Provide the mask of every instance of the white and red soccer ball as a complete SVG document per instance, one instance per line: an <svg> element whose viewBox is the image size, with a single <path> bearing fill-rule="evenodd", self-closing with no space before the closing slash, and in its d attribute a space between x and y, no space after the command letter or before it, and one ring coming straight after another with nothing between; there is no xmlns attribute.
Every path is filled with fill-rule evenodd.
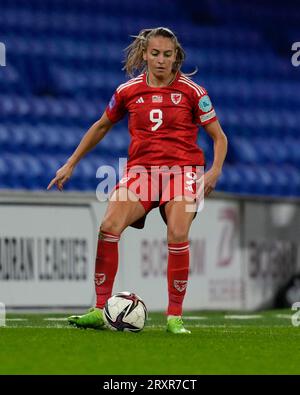
<svg viewBox="0 0 300 395"><path fill-rule="evenodd" d="M103 310L103 317L106 325L109 329L113 330L122 331L137 332L141 331L144 327L147 316L147 309L142 299L137 295L133 293L129 292L119 292L108 299L105 306Z"/></svg>

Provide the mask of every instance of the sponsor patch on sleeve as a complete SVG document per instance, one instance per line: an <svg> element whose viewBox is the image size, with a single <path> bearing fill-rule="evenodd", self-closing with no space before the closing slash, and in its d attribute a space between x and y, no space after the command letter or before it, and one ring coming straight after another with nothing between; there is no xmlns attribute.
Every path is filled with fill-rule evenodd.
<svg viewBox="0 0 300 395"><path fill-rule="evenodd" d="M109 108L110 110L114 107L116 103L115 94L111 97L109 104Z"/></svg>
<svg viewBox="0 0 300 395"><path fill-rule="evenodd" d="M198 104L200 109L204 112L209 112L212 108L212 104L208 95L203 95L205 96L201 97Z"/></svg>
<svg viewBox="0 0 300 395"><path fill-rule="evenodd" d="M200 116L200 120L202 123L215 117L216 115L215 110L212 110L208 113Z"/></svg>

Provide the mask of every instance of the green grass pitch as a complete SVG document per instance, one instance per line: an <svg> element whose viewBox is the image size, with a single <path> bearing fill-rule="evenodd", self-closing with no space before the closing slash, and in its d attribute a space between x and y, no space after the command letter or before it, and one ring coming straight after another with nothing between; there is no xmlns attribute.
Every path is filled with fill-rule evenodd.
<svg viewBox="0 0 300 395"><path fill-rule="evenodd" d="M244 317L251 313L223 312L189 312L185 314L185 325L192 331L192 335L173 335L165 332L165 316L161 313L150 313L148 322L143 331L139 333L125 333L106 330L82 330L68 326L65 320L66 315L58 314L14 314L7 315L6 327L0 327L0 374L126 374L290 374L300 374L300 327L294 327L291 322L291 310L273 310L262 312L252 313L250 318ZM233 316L244 315L243 319Z"/></svg>

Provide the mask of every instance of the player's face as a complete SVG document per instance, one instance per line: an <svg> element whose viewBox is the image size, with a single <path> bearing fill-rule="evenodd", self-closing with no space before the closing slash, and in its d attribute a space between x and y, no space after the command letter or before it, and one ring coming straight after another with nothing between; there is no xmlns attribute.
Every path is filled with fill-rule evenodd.
<svg viewBox="0 0 300 395"><path fill-rule="evenodd" d="M172 66L176 59L176 52L174 44L170 38L159 36L150 38L146 51L143 53L143 58L147 63L149 73L153 74L156 78L161 79L167 79L172 73Z"/></svg>

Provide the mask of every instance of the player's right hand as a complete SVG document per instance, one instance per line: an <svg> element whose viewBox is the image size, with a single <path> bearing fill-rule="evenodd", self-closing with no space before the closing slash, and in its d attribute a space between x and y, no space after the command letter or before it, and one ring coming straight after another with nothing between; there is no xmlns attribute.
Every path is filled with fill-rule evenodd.
<svg viewBox="0 0 300 395"><path fill-rule="evenodd" d="M55 184L57 188L62 192L63 186L67 180L71 177L74 167L71 165L67 163L57 170L56 175L51 181L48 186L46 190L50 190L53 185Z"/></svg>

